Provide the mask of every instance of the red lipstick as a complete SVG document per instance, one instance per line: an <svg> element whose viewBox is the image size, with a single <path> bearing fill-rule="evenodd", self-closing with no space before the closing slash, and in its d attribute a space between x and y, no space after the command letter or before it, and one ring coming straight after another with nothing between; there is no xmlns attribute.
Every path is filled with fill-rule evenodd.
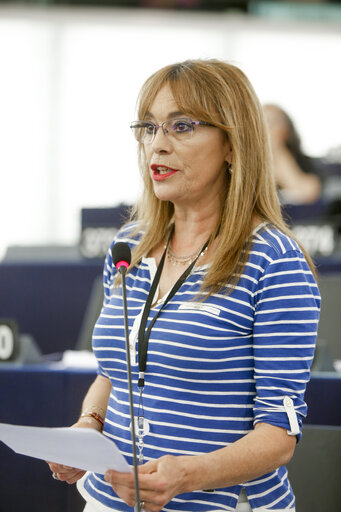
<svg viewBox="0 0 341 512"><path fill-rule="evenodd" d="M167 166L153 164L152 163L151 168L153 172L152 176L153 180L157 181L161 181L166 179L176 173L178 171L175 169L173 169Z"/></svg>

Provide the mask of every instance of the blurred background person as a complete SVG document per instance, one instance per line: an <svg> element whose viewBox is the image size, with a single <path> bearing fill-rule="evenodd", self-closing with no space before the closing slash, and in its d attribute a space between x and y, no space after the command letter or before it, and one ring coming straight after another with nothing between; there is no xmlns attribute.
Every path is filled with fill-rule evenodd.
<svg viewBox="0 0 341 512"><path fill-rule="evenodd" d="M300 138L292 120L286 112L278 106L274 104L265 104L264 109L265 115L269 130L272 150L275 176L276 183L279 191L280 197L283 203L300 204L307 204L316 202L320 197L322 189L322 175L313 159L302 152Z"/></svg>

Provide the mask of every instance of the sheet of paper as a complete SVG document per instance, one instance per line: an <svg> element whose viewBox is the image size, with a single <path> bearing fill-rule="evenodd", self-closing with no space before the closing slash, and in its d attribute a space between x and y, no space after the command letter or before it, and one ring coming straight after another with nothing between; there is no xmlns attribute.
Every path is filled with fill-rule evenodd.
<svg viewBox="0 0 341 512"><path fill-rule="evenodd" d="M115 444L102 434L93 429L85 428L54 428L30 427L6 424L0 423L0 440L10 447L17 453L48 461L51 461L80 469L103 474L109 469L113 469L123 472L130 472L131 469L126 460Z"/></svg>

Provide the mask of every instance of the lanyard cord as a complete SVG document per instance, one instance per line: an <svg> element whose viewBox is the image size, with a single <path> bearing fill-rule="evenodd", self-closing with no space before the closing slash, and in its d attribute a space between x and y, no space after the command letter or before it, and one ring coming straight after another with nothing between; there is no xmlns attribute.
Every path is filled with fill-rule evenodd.
<svg viewBox="0 0 341 512"><path fill-rule="evenodd" d="M146 368L147 357L149 340L152 328L160 314L162 310L179 289L190 274L198 259L203 252L207 248L209 240L207 241L195 259L178 279L169 293L166 299L151 321L146 332L146 326L152 303L157 287L159 283L165 260L169 244L174 231L174 224L169 237L150 289L143 312L138 335L138 347L139 371L138 388L144 388L144 376Z"/></svg>

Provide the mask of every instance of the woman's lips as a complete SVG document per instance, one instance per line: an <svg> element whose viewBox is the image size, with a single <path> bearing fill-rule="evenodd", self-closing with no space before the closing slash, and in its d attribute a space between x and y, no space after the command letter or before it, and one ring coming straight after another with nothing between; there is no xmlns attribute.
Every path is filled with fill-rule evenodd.
<svg viewBox="0 0 341 512"><path fill-rule="evenodd" d="M166 179L177 172L177 170L175 169L169 168L171 167L161 165L153 164L152 166L151 164L152 173L153 171L152 176L153 180L157 181L161 181Z"/></svg>

